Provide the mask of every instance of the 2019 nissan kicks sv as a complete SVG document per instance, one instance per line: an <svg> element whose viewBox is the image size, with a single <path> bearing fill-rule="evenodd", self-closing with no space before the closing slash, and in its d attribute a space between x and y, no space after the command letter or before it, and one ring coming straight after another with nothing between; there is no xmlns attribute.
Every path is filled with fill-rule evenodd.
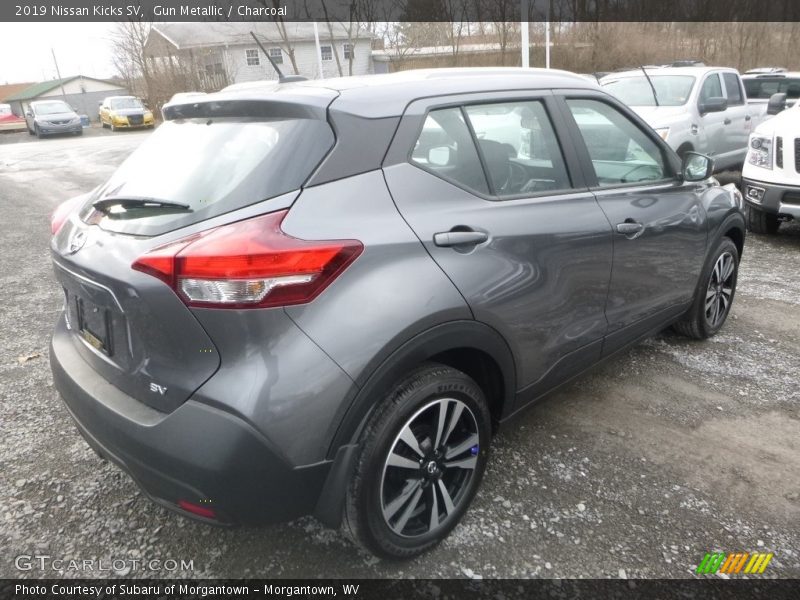
<svg viewBox="0 0 800 600"><path fill-rule="evenodd" d="M65 293L65 307L51 342L54 382L83 435L96 450L125 469L155 502L211 523L247 523L313 514L332 527L344 522L357 541L378 555L407 558L443 539L466 511L484 472L494 425L596 362L669 325L694 338L708 338L722 326L730 309L745 233L740 194L711 178L711 160L691 153L683 163L644 122L598 87L571 73L535 70L481 69L424 71L303 83L271 84L191 99L164 107L166 121L102 186L59 207L53 218L52 254L56 276Z"/></svg>

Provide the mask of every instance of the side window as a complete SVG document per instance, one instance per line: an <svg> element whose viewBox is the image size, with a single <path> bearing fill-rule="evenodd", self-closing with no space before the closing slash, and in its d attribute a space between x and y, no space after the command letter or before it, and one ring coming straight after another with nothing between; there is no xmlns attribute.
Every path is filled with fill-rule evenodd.
<svg viewBox="0 0 800 600"><path fill-rule="evenodd" d="M412 152L411 161L422 168L456 184L488 195L489 190L473 140L460 108L454 107L431 111L428 115Z"/></svg>
<svg viewBox="0 0 800 600"><path fill-rule="evenodd" d="M245 49L246 66L260 66L260 58L258 54L259 50L257 49Z"/></svg>
<svg viewBox="0 0 800 600"><path fill-rule="evenodd" d="M586 145L600 187L605 187L631 183L639 183L662 180L671 176L662 148L625 115L615 108L603 102L589 99L568 99L567 104Z"/></svg>
<svg viewBox="0 0 800 600"><path fill-rule="evenodd" d="M504 103L472 105L464 108L476 137L486 171L489 177L493 194L499 197L530 195L544 192L567 189L571 187L564 159L554 130L543 104L539 101L516 101Z"/></svg>
<svg viewBox="0 0 800 600"><path fill-rule="evenodd" d="M703 102L711 98L722 97L723 95L719 75L715 73L708 76L703 83L700 92L700 102Z"/></svg>
<svg viewBox="0 0 800 600"><path fill-rule="evenodd" d="M740 105L744 104L738 76L733 73L725 72L723 75L729 106Z"/></svg>

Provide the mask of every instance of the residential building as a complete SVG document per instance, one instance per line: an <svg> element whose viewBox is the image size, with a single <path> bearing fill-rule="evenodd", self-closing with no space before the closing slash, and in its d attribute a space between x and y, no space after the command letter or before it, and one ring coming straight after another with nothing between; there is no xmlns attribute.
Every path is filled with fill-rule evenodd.
<svg viewBox="0 0 800 600"><path fill-rule="evenodd" d="M160 65L162 70L191 68L192 72L189 85L197 91L213 91L230 84L252 81L277 79L277 74L251 36L253 31L285 75L297 74L312 79L372 73L371 43L372 35L352 24L326 23L318 23L318 31L322 69L320 74L313 22L198 22L154 24L145 45L145 55Z"/></svg>

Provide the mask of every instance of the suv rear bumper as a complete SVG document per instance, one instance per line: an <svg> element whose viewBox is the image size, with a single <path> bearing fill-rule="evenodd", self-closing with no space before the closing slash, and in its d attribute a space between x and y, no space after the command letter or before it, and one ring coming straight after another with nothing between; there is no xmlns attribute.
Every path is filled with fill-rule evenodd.
<svg viewBox="0 0 800 600"><path fill-rule="evenodd" d="M800 219L800 186L784 186L772 183L767 183L742 177L742 189L745 200L752 206L770 214L785 216L789 216L795 219ZM762 196L759 202L751 195L752 189Z"/></svg>
<svg viewBox="0 0 800 600"><path fill-rule="evenodd" d="M51 341L50 356L54 382L79 430L93 449L125 470L152 500L186 516L217 524L279 522L312 513L330 467L328 462L295 469L284 462L270 446L269 441L242 419L230 413L190 400L169 414L159 412L126 395L95 372L78 353L62 315ZM180 509L177 504L181 499L216 512L216 519L206 519Z"/></svg>

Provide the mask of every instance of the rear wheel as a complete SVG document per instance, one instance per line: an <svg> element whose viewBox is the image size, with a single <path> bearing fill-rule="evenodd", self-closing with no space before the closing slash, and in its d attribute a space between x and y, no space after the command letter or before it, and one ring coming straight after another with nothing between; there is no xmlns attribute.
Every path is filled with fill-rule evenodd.
<svg viewBox="0 0 800 600"><path fill-rule="evenodd" d="M443 365L429 363L418 368L398 383L377 408L362 436L362 448L348 493L345 512L345 527L356 541L375 554L391 558L409 558L429 549L446 537L464 514L474 495L483 475L491 436L490 417L483 392L477 384L464 373Z"/></svg>
<svg viewBox="0 0 800 600"><path fill-rule="evenodd" d="M737 247L729 237L723 237L720 241L704 267L692 306L683 318L672 326L676 331L688 337L696 339L706 339L716 334L725 322L730 311L736 288L739 258Z"/></svg>
<svg viewBox="0 0 800 600"><path fill-rule="evenodd" d="M689 144L683 144L678 148L676 152L681 159L683 160L687 152L693 151L693 147Z"/></svg>
<svg viewBox="0 0 800 600"><path fill-rule="evenodd" d="M779 226L779 222L777 216L755 208L749 205L746 210L747 218L748 230L754 233L761 234L773 234L777 233Z"/></svg>

